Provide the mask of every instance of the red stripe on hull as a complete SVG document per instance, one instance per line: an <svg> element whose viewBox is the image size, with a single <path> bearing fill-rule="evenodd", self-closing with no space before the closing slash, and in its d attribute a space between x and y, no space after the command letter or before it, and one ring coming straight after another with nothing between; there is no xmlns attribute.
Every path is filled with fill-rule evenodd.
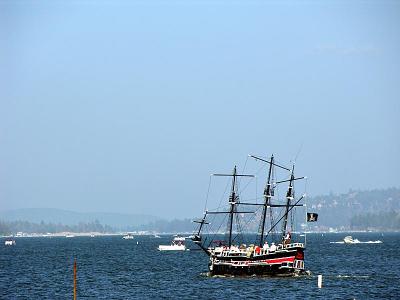
<svg viewBox="0 0 400 300"><path fill-rule="evenodd" d="M270 264L278 263L289 262L293 262L295 258L294 256L292 257L286 257L284 258L270 259L264 261Z"/></svg>

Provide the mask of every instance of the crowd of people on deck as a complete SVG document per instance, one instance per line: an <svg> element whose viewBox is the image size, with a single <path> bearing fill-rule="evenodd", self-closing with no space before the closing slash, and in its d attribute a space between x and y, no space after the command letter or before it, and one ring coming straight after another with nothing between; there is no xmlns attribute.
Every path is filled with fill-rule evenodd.
<svg viewBox="0 0 400 300"><path fill-rule="evenodd" d="M248 248L245 244L239 245L241 246L233 245L230 248L230 252L246 252L248 256L253 255L259 255L267 253L275 252L278 248L273 241L269 247L267 240L264 244L263 247L262 247L251 245ZM291 234L289 231L285 236L283 240L283 246L289 245L291 242ZM222 250L225 251L229 249L227 246L222 246L221 242L219 246L222 247Z"/></svg>

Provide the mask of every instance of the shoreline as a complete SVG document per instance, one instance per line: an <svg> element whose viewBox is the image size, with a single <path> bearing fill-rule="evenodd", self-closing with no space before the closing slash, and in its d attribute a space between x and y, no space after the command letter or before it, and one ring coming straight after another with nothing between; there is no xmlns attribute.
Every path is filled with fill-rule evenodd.
<svg viewBox="0 0 400 300"><path fill-rule="evenodd" d="M47 238L60 237L64 238L83 237L91 237L116 236L123 236L127 234L126 232L109 233L93 232L61 232L59 233L51 233L46 234L38 233L22 233L22 235L0 235L0 238L36 238L40 237ZM337 234L372 233L378 234L381 233L400 233L400 231L387 230L373 231L366 231L356 230L352 231L351 230L347 231L339 231L335 232L329 231L324 231L306 232L306 234ZM192 233L173 232L169 233L157 233L157 235L164 236L177 235L177 234L190 236ZM155 233L145 232L135 233L137 232L130 232L134 236L154 236ZM255 233L247 233L250 234L257 234Z"/></svg>

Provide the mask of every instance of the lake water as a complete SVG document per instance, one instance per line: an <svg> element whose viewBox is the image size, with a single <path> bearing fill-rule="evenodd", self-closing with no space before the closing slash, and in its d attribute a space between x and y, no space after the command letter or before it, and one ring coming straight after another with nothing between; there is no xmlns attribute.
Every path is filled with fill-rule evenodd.
<svg viewBox="0 0 400 300"><path fill-rule="evenodd" d="M305 255L306 268L312 272L312 276L292 278L211 278L206 276L208 257L201 251L169 252L159 252L156 247L160 244L169 244L172 236L164 236L157 238L150 236L139 236L132 240L124 240L119 236L106 237L44 238L16 238L16 246L4 246L4 238L0 242L0 299L72 299L73 291L73 259L77 258L78 299L158 299L162 298L205 299L225 299L238 298L255 299L259 298L304 299L318 298L325 299L400 299L400 233L352 233L353 237L363 241L382 240L382 244L355 244L351 245L330 243L342 240L346 234L308 234ZM317 274L323 274L323 289L317 287Z"/></svg>

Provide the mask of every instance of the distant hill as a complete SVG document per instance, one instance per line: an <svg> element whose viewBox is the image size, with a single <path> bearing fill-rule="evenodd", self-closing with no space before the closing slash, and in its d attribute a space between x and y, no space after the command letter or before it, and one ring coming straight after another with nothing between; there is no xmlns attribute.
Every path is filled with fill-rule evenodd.
<svg viewBox="0 0 400 300"><path fill-rule="evenodd" d="M39 223L41 222L68 225L75 225L79 223L93 222L97 220L99 223L122 229L129 227L137 227L163 220L156 216L137 214L107 213L83 213L66 210L47 208L28 208L26 209L20 209L4 211L0 211L0 220L7 221L26 221L34 223Z"/></svg>
<svg viewBox="0 0 400 300"><path fill-rule="evenodd" d="M396 212L400 211L400 188L390 188L386 189L378 189L367 191L357 191L351 190L347 193L343 194L331 194L307 198L307 203L308 211L317 212L319 216L318 222L314 224L320 227L322 226L338 228L343 227L350 228L355 216L359 217L384 212Z"/></svg>
<svg viewBox="0 0 400 300"><path fill-rule="evenodd" d="M357 215L351 218L351 229L358 230L392 230L396 231L400 230L400 211L391 211L389 212L369 213L361 215Z"/></svg>
<svg viewBox="0 0 400 300"><path fill-rule="evenodd" d="M312 197L307 197L307 212L315 212L319 214L318 222L312 223L308 223L310 230L327 230L330 228L335 228L340 230L363 229L392 230L396 230L400 229L399 225L400 211L400 188L390 188L386 189L378 189L366 191L359 191L351 190L347 193L339 194L331 194ZM189 219L184 220L163 221L152 222L142 228L162 232L175 232L184 231L188 232L192 230L196 227ZM259 217L251 218L244 222L243 230L253 231L258 231L259 221ZM218 225L222 222L224 217L220 217L213 215L211 220L211 224ZM298 223L296 228L300 228L299 225L304 221L297 219ZM385 218L391 218L396 215L395 220L385 220ZM365 222L369 219L373 219L373 222Z"/></svg>
<svg viewBox="0 0 400 300"><path fill-rule="evenodd" d="M319 213L318 223L309 223L311 230L326 230L330 228L335 228L340 230L361 229L366 228L371 229L375 228L381 230L398 229L400 214L400 188L389 188L366 191L357 191L351 190L347 193L341 194L331 194L312 197L307 198L307 211ZM192 218L188 219L168 221L158 217L148 215L108 213L80 213L66 210L52 209L37 209L20 209L0 212L0 220L7 222L24 221L40 224L41 222L71 226L89 222L91 226L98 226L98 222L104 226L110 226L114 230L145 230L161 232L192 232L196 226L191 222ZM258 217L251 222L247 222L247 230L258 231ZM212 224L221 224L218 220L213 219ZM385 218L395 218L396 220L390 222Z"/></svg>

